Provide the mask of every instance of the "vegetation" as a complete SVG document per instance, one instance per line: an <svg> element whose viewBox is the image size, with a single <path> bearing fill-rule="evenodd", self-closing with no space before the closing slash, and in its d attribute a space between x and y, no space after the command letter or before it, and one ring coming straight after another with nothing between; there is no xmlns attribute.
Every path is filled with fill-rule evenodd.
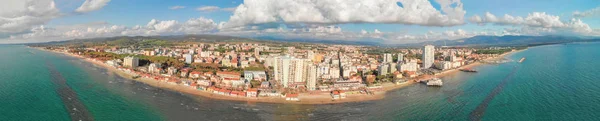
<svg viewBox="0 0 600 121"><path fill-rule="evenodd" d="M98 58L102 60L122 59L128 56L134 56L139 58L140 60L140 64L143 65L151 63L160 63L168 65L166 66L171 66L179 68L185 67L185 63L175 58L163 56L151 56L137 55L123 54L119 54L104 52L85 52L84 50L83 55L85 56L93 58Z"/></svg>
<svg viewBox="0 0 600 121"><path fill-rule="evenodd" d="M480 54L501 54L512 51L512 49L481 49L483 50L478 50L473 53Z"/></svg>

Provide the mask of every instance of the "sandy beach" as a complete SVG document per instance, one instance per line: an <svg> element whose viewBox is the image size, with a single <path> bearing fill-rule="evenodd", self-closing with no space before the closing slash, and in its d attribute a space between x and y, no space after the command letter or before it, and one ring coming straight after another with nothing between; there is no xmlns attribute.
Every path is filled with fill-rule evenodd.
<svg viewBox="0 0 600 121"><path fill-rule="evenodd" d="M371 95L363 94L348 94L345 99L333 100L328 92L313 93L311 94L307 93L303 93L299 94L299 101L288 101L284 98L278 97L238 97L215 94L210 92L198 90L190 87L178 84L176 85L153 79L146 78L142 78L132 79L133 75L119 70L104 63L87 58L77 55L65 52L54 51L38 48L40 50L58 53L81 59L99 66L101 66L108 70L108 71L113 72L125 78L134 80L156 87L170 90L189 94L199 96L215 99L226 100L240 101L251 102L274 103L297 104L329 104L351 102L356 102L373 100L377 100L385 98L385 94L389 91L403 88L417 83L416 82L410 81L404 82L399 84L387 83L382 84L383 91L378 91ZM447 70L437 75L438 77L442 77L456 72L459 70L457 69L450 69L452 70ZM476 62L460 67L463 68L471 68L482 64L480 62ZM518 52L519 51L511 51L490 59L495 59L504 58L506 55Z"/></svg>

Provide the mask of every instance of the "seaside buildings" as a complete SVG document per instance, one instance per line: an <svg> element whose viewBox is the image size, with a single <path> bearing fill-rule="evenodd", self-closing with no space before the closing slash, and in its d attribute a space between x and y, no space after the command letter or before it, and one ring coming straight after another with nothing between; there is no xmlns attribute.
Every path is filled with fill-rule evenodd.
<svg viewBox="0 0 600 121"><path fill-rule="evenodd" d="M190 54L184 54L183 57L185 58L185 62L189 64L191 64L193 61L193 57L192 56L194 55Z"/></svg>
<svg viewBox="0 0 600 121"><path fill-rule="evenodd" d="M433 66L434 62L434 56L435 58L434 52L435 54L435 49L433 45L426 45L425 47L424 45L422 52L423 50L422 59L422 64L421 68L426 69L427 69Z"/></svg>
<svg viewBox="0 0 600 121"><path fill-rule="evenodd" d="M397 58L397 62L399 63L403 62L404 58L404 54L402 53L398 53Z"/></svg>
<svg viewBox="0 0 600 121"><path fill-rule="evenodd" d="M389 72L389 65L387 64L382 64L378 66L378 71L379 73L377 74L382 75L387 75Z"/></svg>
<svg viewBox="0 0 600 121"><path fill-rule="evenodd" d="M139 66L139 58L131 56L127 57L124 58L123 66L125 67L134 68L138 66Z"/></svg>
<svg viewBox="0 0 600 121"><path fill-rule="evenodd" d="M152 63L144 67L130 70L140 74L144 78L157 79L175 84L181 84L187 86L196 86L197 90L219 89L224 94L239 95L246 90L245 96L256 97L251 95L276 96L286 95L282 92L307 92L344 90L349 93L365 90L371 90L378 87L372 84L385 83L391 80L395 82L403 82L409 80L413 80L422 74L428 74L441 72L432 70L419 70L421 66L429 65L441 70L452 69L478 59L490 57L494 55L470 54L477 49L463 48L443 48L436 50L433 46L429 45L419 49L395 49L390 52L377 55L370 53L362 53L371 50L375 50L379 48L344 45L301 45L293 47L286 47L287 45L253 45L241 43L235 44L209 44L194 47L188 46L162 47L160 49L146 50L139 48L126 48L109 50L105 52L131 54L144 54L152 56L165 56L176 59L176 64L146 60ZM140 66L136 57L128 57L122 65L133 67ZM444 59L434 57L434 53L440 53ZM263 71L249 71L254 69ZM184 63L195 63L193 65Z"/></svg>
<svg viewBox="0 0 600 121"><path fill-rule="evenodd" d="M398 65L398 71L402 72L409 71L416 71L418 70L418 66L419 66L416 61L411 61L413 62L404 62Z"/></svg>
<svg viewBox="0 0 600 121"><path fill-rule="evenodd" d="M274 75L275 75L274 79L279 81L283 87L288 88L288 87L295 88L299 86L306 85L304 84L308 76L308 66L311 60L307 59L301 59L288 56L281 56L276 59L276 65L275 63L273 67L274 69Z"/></svg>
<svg viewBox="0 0 600 121"><path fill-rule="evenodd" d="M393 59L392 54L388 53L387 53L383 55L383 59L382 62L385 63L389 63L393 62Z"/></svg>

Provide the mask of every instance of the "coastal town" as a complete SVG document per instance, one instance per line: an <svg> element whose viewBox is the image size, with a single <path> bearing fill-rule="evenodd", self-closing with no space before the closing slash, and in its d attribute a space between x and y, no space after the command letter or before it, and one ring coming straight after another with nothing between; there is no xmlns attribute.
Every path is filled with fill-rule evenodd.
<svg viewBox="0 0 600 121"><path fill-rule="evenodd" d="M292 103L329 103L381 99L384 92L420 82L430 86L443 86L443 81L437 77L451 71L477 72L469 67L484 62L489 59L499 57L507 53L521 49L513 47L490 47L480 48L458 47L437 47L430 45L414 48L391 48L367 46L297 43L234 42L197 42L163 46L128 46L116 45L76 46L44 46L39 48L78 57L113 70L122 76L141 81L148 84L157 83L175 86L171 90L187 90L185 92L220 99L265 102Z"/></svg>

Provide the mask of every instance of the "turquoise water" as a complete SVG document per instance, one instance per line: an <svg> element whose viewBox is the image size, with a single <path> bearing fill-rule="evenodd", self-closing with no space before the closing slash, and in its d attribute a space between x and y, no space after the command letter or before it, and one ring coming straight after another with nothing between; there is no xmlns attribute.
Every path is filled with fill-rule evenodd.
<svg viewBox="0 0 600 121"><path fill-rule="evenodd" d="M20 46L12 46L0 45L0 55L2 55L0 62L0 95L1 99L0 104L0 119L5 120L70 120L70 115L69 110L74 110L65 108L65 103L60 99L58 85L52 82L52 76L46 63L55 65L57 71L61 74L69 88L75 91L79 100L84 106L95 120L162 120L158 113L134 100L126 98L109 90L96 82L84 69L73 65L72 60L49 53ZM80 108L75 110L82 111L84 109Z"/></svg>
<svg viewBox="0 0 600 121"><path fill-rule="evenodd" d="M68 87L76 93L79 100L95 120L275 120L600 120L600 81L600 43L573 43L569 44L532 47L525 51L508 56L513 62L498 64L489 64L476 67L479 73L468 73L460 72L443 78L444 87L429 87L419 84L389 92L383 100L338 104L316 105L272 104L216 100L191 96L167 90L163 90L122 78L103 69L73 58L19 46L0 45L0 89L0 119L19 120L70 120L70 112L61 99L51 73L45 62L51 63L67 82ZM516 63L522 56L528 58L522 63Z"/></svg>

